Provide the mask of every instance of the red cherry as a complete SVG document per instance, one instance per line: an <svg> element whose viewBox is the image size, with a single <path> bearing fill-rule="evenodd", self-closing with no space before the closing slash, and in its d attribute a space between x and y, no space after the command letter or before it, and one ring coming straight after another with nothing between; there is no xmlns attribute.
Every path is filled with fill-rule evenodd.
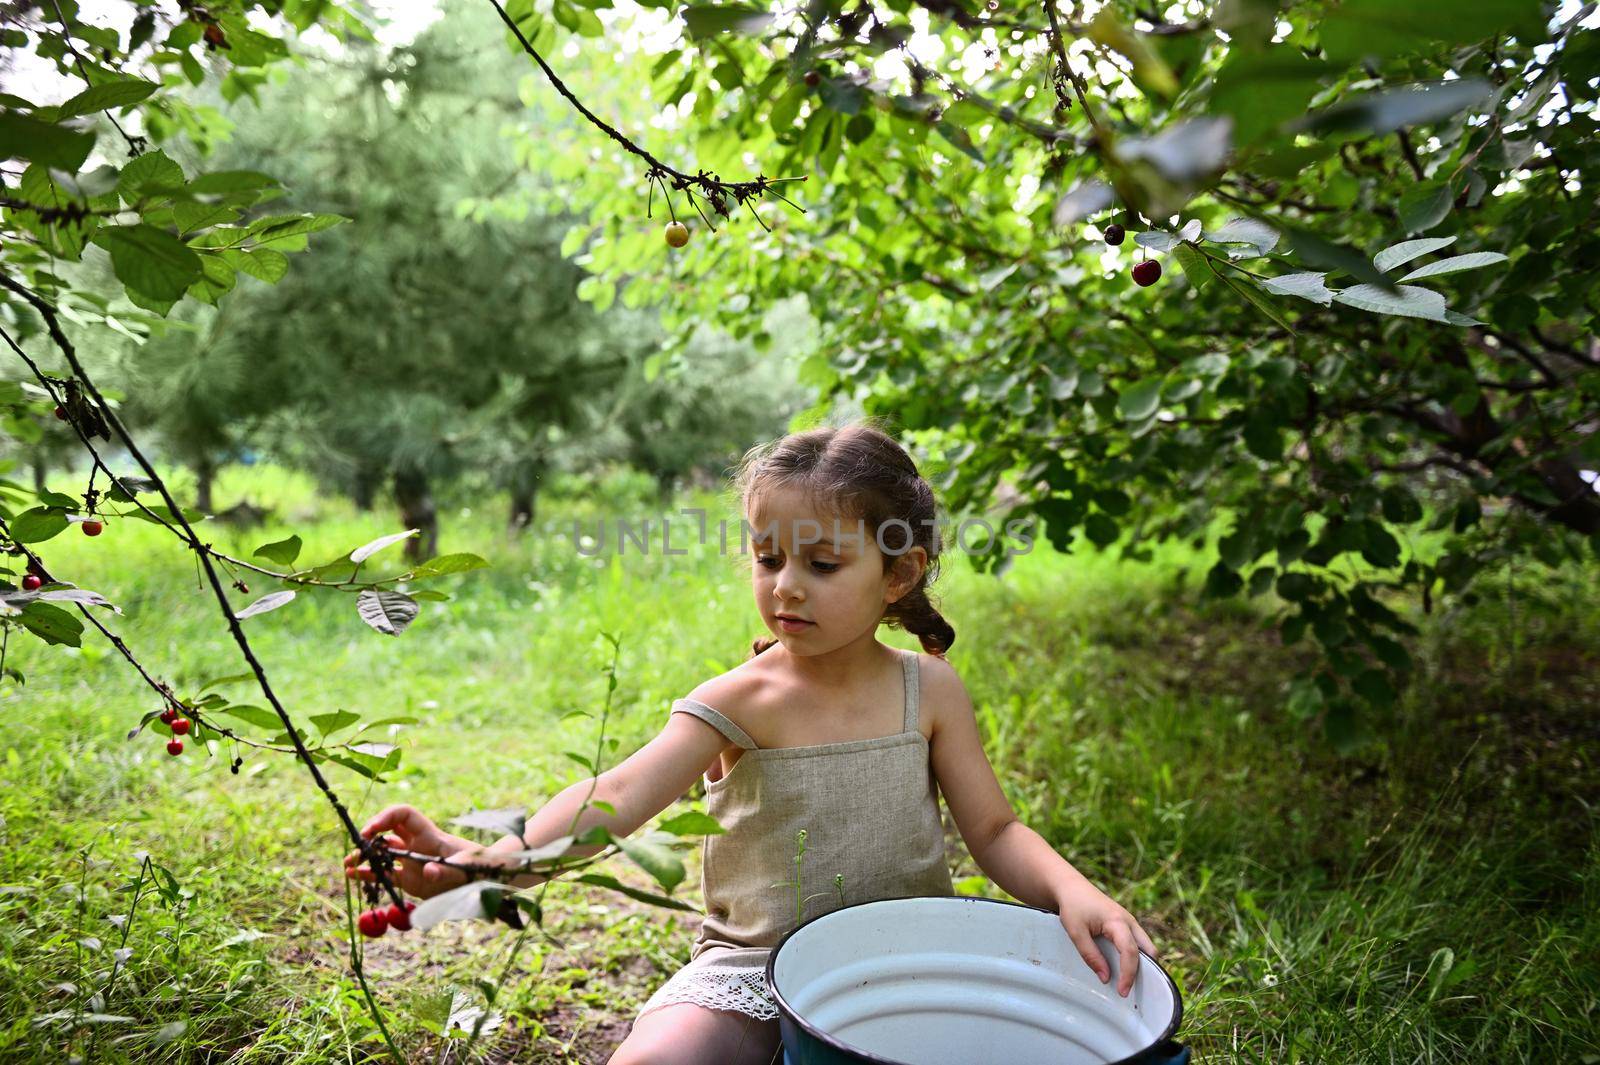
<svg viewBox="0 0 1600 1065"><path fill-rule="evenodd" d="M21 587L25 591L34 591L38 589L42 586L43 582L42 578L33 573L28 573L22 577Z"/></svg>
<svg viewBox="0 0 1600 1065"><path fill-rule="evenodd" d="M100 535L103 529L103 523L97 520L90 519L81 523L82 530L85 535L91 537Z"/></svg>
<svg viewBox="0 0 1600 1065"><path fill-rule="evenodd" d="M1116 246L1121 245L1125 238L1125 228L1119 224L1113 223L1105 227L1103 234L1104 241L1107 245Z"/></svg>
<svg viewBox="0 0 1600 1065"><path fill-rule="evenodd" d="M1155 283L1161 275L1161 267L1157 260L1151 259L1135 264L1132 269L1132 276L1134 281L1143 288Z"/></svg>
<svg viewBox="0 0 1600 1065"><path fill-rule="evenodd" d="M59 420L66 421L68 417L65 407L59 406L54 407L54 416Z"/></svg>
<svg viewBox="0 0 1600 1065"><path fill-rule="evenodd" d="M170 756L178 756L183 750L183 743L177 739L173 739L167 743L166 748Z"/></svg>
<svg viewBox="0 0 1600 1065"><path fill-rule="evenodd" d="M814 70L808 70L803 77L805 84L809 87L815 87L820 83L821 77L818 71Z"/></svg>
<svg viewBox="0 0 1600 1065"><path fill-rule="evenodd" d="M404 909L393 903L383 910L384 916L389 926L398 931L409 931L411 927L409 913L416 905L408 902Z"/></svg>
<svg viewBox="0 0 1600 1065"><path fill-rule="evenodd" d="M190 732L191 722L185 718L179 717L170 723L170 727L173 733L177 735L184 735Z"/></svg>
<svg viewBox="0 0 1600 1065"><path fill-rule="evenodd" d="M358 919L358 927L362 934L370 938L375 938L383 935L389 926L385 911L378 909L370 909L363 912Z"/></svg>
<svg viewBox="0 0 1600 1065"><path fill-rule="evenodd" d="M162 712L159 718L162 723L170 726L178 719L179 715L175 710L168 708Z"/></svg>

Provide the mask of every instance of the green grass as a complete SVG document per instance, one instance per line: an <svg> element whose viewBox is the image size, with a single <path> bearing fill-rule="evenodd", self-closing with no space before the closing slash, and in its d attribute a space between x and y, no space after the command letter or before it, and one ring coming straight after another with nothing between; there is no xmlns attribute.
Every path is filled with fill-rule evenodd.
<svg viewBox="0 0 1600 1065"><path fill-rule="evenodd" d="M1288 680L1310 649L1279 646L1263 600L1197 604L1202 564L1180 547L1141 567L1093 554L1057 555L1042 546L997 581L952 558L937 594L960 636L951 656L978 705L989 753L1020 816L1144 919L1187 999L1183 1037L1208 1061L1582 1062L1600 1060L1600 772L1600 616L1585 598L1596 574L1529 571L1487 582L1475 606L1421 618L1417 677L1374 744L1345 759L1281 710ZM28 683L0 689L0 1059L275 1062L374 1061L384 1054L348 962L338 824L294 758L250 753L236 777L223 756L168 758L153 734L123 738L155 700L105 642L88 635L80 651L13 639L9 655ZM605 699L606 630L623 638L608 765L658 730L672 699L742 659L759 628L742 568L710 552L591 561L551 532L507 543L500 508L463 515L455 502L443 511L443 550L477 550L495 564L447 585L455 601L431 605L399 640L362 626L349 595L311 594L245 624L272 679L297 719L338 709L420 718L393 731L406 756L398 779L378 786L335 766L329 778L358 820L389 802L408 801L442 819L472 808L541 803L581 773L562 752L594 749L597 712ZM648 993L688 957L692 922L606 893L555 885L545 923L562 946L530 937L496 1006L506 1016L476 1047L482 1060L604 1062ZM43 546L51 567L123 608L113 622L142 661L184 693L242 666L192 563L156 528L120 521L96 541L67 534ZM365 967L398 1042L418 1061L440 1061L443 1041L418 1020L453 991L462 1006L482 1005L475 981L499 975L512 939L501 926L454 924L368 946ZM276 470L229 470L216 498L270 503L284 520L246 534L211 531L219 548L240 555L293 529L308 540L303 559L328 559L389 530L389 513L360 514ZM637 480L622 478L542 504L541 521L662 512ZM173 874L181 895L144 897L127 926L130 955L98 1005L87 1000L108 981L142 851ZM112 1017L73 1036L66 1017L79 1008ZM965 859L961 889L998 895ZM640 871L613 862L625 880L646 887Z"/></svg>

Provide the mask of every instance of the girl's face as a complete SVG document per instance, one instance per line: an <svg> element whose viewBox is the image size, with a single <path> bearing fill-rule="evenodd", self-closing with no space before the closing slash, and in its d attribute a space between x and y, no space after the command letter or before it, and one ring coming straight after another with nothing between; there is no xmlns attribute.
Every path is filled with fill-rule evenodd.
<svg viewBox="0 0 1600 1065"><path fill-rule="evenodd" d="M898 564L885 573L886 556L864 522L822 515L795 489L780 488L766 491L746 518L752 529L752 587L765 625L785 647L797 655L815 655L834 650L877 628L886 606L901 597L920 577L927 553L917 546L894 559ZM895 531L885 535L892 545Z"/></svg>

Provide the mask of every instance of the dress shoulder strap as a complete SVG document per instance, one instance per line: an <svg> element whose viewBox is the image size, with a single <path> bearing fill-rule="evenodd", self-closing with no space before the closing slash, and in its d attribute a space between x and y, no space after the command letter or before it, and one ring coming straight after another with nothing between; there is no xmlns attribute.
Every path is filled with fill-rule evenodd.
<svg viewBox="0 0 1600 1065"><path fill-rule="evenodd" d="M702 719L716 729L732 743L746 750L757 749L757 745L745 731L720 712L702 702L687 698L679 698L673 702L671 712L683 712Z"/></svg>
<svg viewBox="0 0 1600 1065"><path fill-rule="evenodd" d="M904 721L903 732L910 732L918 730L919 707L920 694L919 685L920 674L918 653L908 650L900 650L904 674Z"/></svg>

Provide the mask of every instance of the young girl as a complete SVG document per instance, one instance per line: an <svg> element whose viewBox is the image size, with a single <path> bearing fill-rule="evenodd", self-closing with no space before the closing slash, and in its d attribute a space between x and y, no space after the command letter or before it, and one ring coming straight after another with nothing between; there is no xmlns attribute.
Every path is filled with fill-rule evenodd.
<svg viewBox="0 0 1600 1065"><path fill-rule="evenodd" d="M653 993L610 1064L771 1062L779 1046L777 1010L763 983L766 959L782 935L796 925L797 875L805 920L844 906L876 899L952 894L937 796L941 792L972 858L995 883L1021 902L1058 912L1066 935L1104 983L1110 971L1091 937L1106 936L1120 954L1119 994L1130 991L1140 949L1155 951L1139 924L1015 817L983 750L972 704L958 675L944 658L956 635L926 596L940 556L933 491L904 451L877 427L857 424L792 434L747 454L735 480L753 544L751 578L757 608L772 637L757 639L750 659L675 701L662 732L633 755L595 780L593 798L611 803L616 813L585 809L577 830L602 823L617 837L627 836L683 795L703 775L708 811L726 831L706 838L703 867L704 920L688 963ZM389 806L362 829L366 838L385 831L392 846L465 861L544 844L566 833L590 786L588 777L562 791L527 822L523 837L510 836L487 848L444 832L410 806ZM463 873L435 863L400 862L395 879L407 892L428 897L463 882ZM889 648L876 638L883 622L917 635L925 654ZM370 879L357 850L346 859L347 875ZM795 862L796 836L805 831L803 862Z"/></svg>

